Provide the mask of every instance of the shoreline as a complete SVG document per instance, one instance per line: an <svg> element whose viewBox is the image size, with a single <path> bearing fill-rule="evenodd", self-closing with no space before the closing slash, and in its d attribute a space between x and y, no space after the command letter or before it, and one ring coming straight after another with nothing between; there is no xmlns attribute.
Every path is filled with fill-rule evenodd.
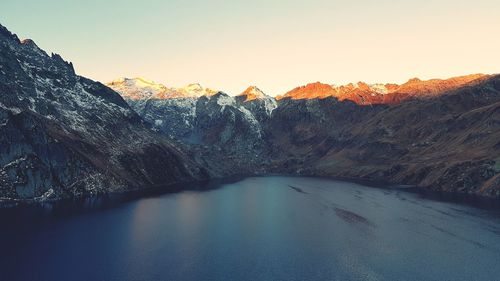
<svg viewBox="0 0 500 281"><path fill-rule="evenodd" d="M225 177L220 177L197 181L181 182L158 186L152 186L127 190L96 194L90 194L69 198L58 198L43 200L37 198L31 199L12 199L0 198L0 210L48 206L55 207L73 202L75 210L94 202L101 201L103 209L144 198L150 198L170 194L176 194L187 191L202 192L214 190L219 188L226 184L234 183L248 178L259 177L281 177L314 178L353 183L373 188L396 191L409 192L417 195L424 199L435 201L454 203L464 205L472 206L476 208L488 210L500 210L500 198L489 197L475 194L444 191L436 190L424 187L420 187L412 185L396 184L385 181L333 176L321 176L307 175L268 173L270 174L236 175Z"/></svg>

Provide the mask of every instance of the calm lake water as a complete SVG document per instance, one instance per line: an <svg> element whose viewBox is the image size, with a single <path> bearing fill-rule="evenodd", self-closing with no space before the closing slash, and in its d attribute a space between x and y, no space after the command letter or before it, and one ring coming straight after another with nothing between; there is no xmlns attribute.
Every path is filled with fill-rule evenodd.
<svg viewBox="0 0 500 281"><path fill-rule="evenodd" d="M1 229L0 238L0 280L272 280L500 280L500 217L498 209L480 209L467 205L426 199L421 195L396 189L383 189L327 179L288 177L258 177L221 185L207 191L187 191L175 194L165 194L114 204L105 199L90 199L76 205L67 203L37 207L0 210Z"/></svg>

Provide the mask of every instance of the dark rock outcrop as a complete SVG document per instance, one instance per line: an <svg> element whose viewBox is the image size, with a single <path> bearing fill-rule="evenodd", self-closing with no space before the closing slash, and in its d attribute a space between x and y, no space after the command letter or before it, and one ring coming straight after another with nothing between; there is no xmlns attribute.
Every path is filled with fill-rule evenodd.
<svg viewBox="0 0 500 281"><path fill-rule="evenodd" d="M168 139L153 132L137 113L133 111L120 95L103 85L75 74L72 64L65 61L57 54L49 56L31 40L21 40L0 25L0 198L7 200L39 200L63 198L171 184L182 181L190 181L205 177L205 173L187 154L176 147Z"/></svg>

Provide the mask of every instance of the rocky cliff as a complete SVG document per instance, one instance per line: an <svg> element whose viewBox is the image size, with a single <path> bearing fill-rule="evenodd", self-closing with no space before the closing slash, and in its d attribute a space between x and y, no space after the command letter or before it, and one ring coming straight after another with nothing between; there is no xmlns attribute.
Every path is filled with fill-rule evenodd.
<svg viewBox="0 0 500 281"><path fill-rule="evenodd" d="M192 161L190 156L174 145L166 138L150 130L149 125L115 92L103 85L75 74L72 64L65 61L57 54L48 55L31 40L20 41L16 36L0 25L0 198L4 200L39 200L54 199L172 184L181 181L191 181L205 177L204 170Z"/></svg>

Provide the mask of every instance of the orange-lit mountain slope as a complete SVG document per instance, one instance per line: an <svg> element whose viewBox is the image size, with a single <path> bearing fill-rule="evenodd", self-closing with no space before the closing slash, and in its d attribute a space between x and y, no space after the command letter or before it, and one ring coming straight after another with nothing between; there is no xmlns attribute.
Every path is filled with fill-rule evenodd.
<svg viewBox="0 0 500 281"><path fill-rule="evenodd" d="M437 96L449 91L468 85L474 85L479 83L490 77L489 75L477 74L463 76L446 79L440 79L422 80L414 78L401 85L395 84L369 84L362 82L355 84L349 84L340 86L325 84L319 82L313 83L298 87L277 98L278 100L286 98L295 99L312 99L319 98L334 97L340 100L349 100L361 105L376 104L388 104L397 103L412 98L419 98Z"/></svg>

